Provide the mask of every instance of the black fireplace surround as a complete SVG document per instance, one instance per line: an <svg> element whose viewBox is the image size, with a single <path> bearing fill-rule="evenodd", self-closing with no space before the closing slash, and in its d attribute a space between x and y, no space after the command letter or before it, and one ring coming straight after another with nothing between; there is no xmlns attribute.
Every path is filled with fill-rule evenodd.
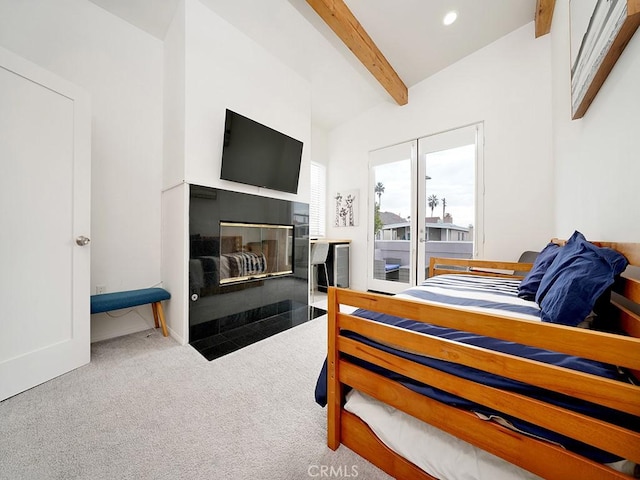
<svg viewBox="0 0 640 480"><path fill-rule="evenodd" d="M190 292L189 315L189 343L209 360L216 358L325 313L308 307L308 263L309 241L308 228L309 208L308 204L194 185L190 185L189 230L189 288Z"/></svg>

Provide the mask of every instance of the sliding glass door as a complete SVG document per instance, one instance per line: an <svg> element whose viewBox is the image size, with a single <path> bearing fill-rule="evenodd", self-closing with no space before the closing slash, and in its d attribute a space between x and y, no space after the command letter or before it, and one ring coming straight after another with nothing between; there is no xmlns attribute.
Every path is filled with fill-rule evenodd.
<svg viewBox="0 0 640 480"><path fill-rule="evenodd" d="M460 258L474 258L482 255L483 196L482 123L437 134L370 152L370 196L373 200L369 206L369 262L368 289L375 291L396 293L427 279L429 263L432 256Z"/></svg>

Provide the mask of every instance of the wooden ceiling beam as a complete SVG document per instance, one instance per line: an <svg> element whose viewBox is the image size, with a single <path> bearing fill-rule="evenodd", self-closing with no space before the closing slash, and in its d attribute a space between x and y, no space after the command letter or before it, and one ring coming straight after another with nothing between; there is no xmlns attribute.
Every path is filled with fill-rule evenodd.
<svg viewBox="0 0 640 480"><path fill-rule="evenodd" d="M343 0L306 0L307 2L370 72L399 105L404 105L408 103L408 89L390 64L346 5Z"/></svg>
<svg viewBox="0 0 640 480"><path fill-rule="evenodd" d="M537 38L550 33L556 0L537 0L535 20L535 37Z"/></svg>

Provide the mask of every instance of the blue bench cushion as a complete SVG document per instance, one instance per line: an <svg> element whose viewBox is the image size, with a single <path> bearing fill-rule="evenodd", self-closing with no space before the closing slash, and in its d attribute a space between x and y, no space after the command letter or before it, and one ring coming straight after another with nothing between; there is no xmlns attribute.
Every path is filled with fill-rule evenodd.
<svg viewBox="0 0 640 480"><path fill-rule="evenodd" d="M92 314L133 307L146 304L158 302L164 300L170 299L171 296L169 292L162 288L148 288L136 290L94 295L92 295L90 301Z"/></svg>
<svg viewBox="0 0 640 480"><path fill-rule="evenodd" d="M401 267L400 266L399 264L386 264L385 267L385 271L388 272L392 271L397 270Z"/></svg>

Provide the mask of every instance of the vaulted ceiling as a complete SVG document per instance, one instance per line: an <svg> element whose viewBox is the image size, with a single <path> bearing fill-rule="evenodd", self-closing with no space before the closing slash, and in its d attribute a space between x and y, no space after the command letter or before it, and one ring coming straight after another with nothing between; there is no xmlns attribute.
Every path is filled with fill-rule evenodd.
<svg viewBox="0 0 640 480"><path fill-rule="evenodd" d="M312 94L312 110L314 123L328 129L382 101L406 103L408 88L512 31L536 19L536 36L549 32L554 0L345 0L199 0L206 6L265 47L273 55L311 82ZM89 0L94 3L162 40L180 0ZM458 20L448 28L441 21L449 10L457 10Z"/></svg>
<svg viewBox="0 0 640 480"><path fill-rule="evenodd" d="M406 85L359 21L344 0L306 0L307 2L377 80L381 85L400 106L408 103L408 90ZM535 19L535 27L536 37L546 34L550 31L555 0L537 0ZM447 15L453 15L450 22L443 21L444 30L439 26L442 31L447 31L456 20L458 15L457 9L448 10ZM429 57L425 56L427 62L422 64L422 68L431 69L436 68ZM486 12L487 4L477 2L473 5L481 11ZM361 17L366 17L371 11L371 3L367 3ZM388 38L384 30L376 35L384 40ZM424 70L417 74L418 80L425 78ZM372 25L376 26L381 23L372 21ZM448 55L453 50L447 47ZM410 64L418 63L414 58ZM388 51L394 53L390 45ZM466 9L465 14L469 13L471 9ZM353 0L348 3L358 3ZM385 18L378 16L378 20ZM407 48L404 44L403 50Z"/></svg>

